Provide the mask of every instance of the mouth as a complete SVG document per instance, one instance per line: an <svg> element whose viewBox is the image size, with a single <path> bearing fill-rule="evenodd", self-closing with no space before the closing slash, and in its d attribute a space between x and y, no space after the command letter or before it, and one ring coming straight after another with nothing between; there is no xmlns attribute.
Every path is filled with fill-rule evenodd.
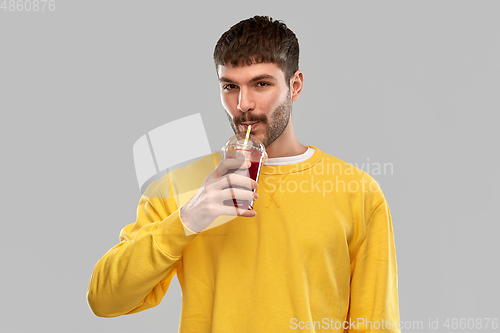
<svg viewBox="0 0 500 333"><path fill-rule="evenodd" d="M252 125L252 129L251 130L253 131L255 127L260 123L258 122L249 122L247 123L243 123L238 126L242 127L245 132L247 131L249 125Z"/></svg>

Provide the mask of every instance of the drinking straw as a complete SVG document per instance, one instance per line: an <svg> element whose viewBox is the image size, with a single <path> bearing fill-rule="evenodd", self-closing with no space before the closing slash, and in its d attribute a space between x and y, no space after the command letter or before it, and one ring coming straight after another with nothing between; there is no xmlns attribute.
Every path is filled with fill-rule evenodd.
<svg viewBox="0 0 500 333"><path fill-rule="evenodd" d="M244 144L244 149L248 148L247 147L247 144L248 142L251 129L251 126L253 125L248 125L248 126L245 139Z"/></svg>

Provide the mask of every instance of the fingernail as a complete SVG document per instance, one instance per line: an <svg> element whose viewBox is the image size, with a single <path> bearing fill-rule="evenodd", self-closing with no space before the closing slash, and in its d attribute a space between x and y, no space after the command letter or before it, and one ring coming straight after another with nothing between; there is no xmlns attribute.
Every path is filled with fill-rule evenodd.
<svg viewBox="0 0 500 333"><path fill-rule="evenodd" d="M256 193L254 193L254 196L255 200L258 199L259 195Z"/></svg>

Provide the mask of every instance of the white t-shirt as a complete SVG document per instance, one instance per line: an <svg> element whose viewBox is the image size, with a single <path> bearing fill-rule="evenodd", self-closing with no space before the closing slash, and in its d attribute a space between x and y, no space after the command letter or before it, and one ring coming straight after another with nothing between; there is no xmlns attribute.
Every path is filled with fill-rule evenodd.
<svg viewBox="0 0 500 333"><path fill-rule="evenodd" d="M308 147L307 151L305 153L298 155L294 156L284 157L268 158L264 163L264 165L271 166L283 165L287 165L294 164L306 161L308 159L313 155L315 150L312 148Z"/></svg>

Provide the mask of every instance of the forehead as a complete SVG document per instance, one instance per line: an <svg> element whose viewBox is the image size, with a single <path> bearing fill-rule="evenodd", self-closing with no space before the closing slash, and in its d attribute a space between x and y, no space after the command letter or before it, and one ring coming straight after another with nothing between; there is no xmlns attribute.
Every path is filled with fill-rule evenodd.
<svg viewBox="0 0 500 333"><path fill-rule="evenodd" d="M250 81L254 78L260 76L267 75L271 76L276 80L280 82L283 81L284 83L284 73L278 65L274 63L253 63L249 65L242 65L233 67L229 63L225 66L219 65L217 71L219 79L223 77L229 79L234 82L245 82Z"/></svg>

